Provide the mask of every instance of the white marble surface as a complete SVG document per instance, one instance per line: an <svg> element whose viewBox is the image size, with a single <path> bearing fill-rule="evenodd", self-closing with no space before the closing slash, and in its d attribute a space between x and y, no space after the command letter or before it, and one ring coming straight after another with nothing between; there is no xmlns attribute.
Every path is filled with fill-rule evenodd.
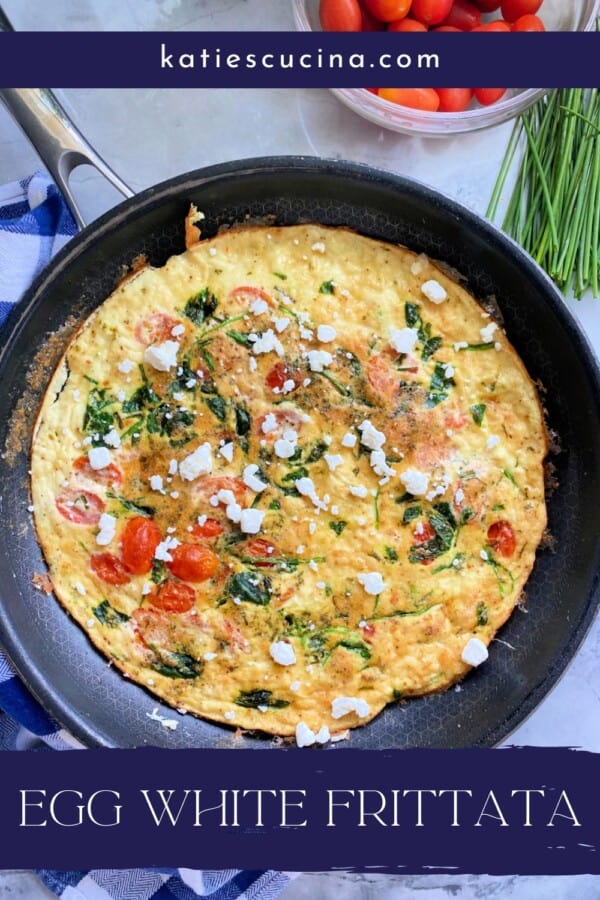
<svg viewBox="0 0 600 900"><path fill-rule="evenodd" d="M480 213L484 213L511 126L447 140L429 141L395 135L359 119L325 91L161 90L78 90L57 92L79 126L120 175L136 190L180 173L224 160L270 154L307 154L350 159L382 167L426 182ZM211 29L292 28L291 2L284 0L56 0L43 4L36 0L5 0L3 6L18 29ZM357 900L374 896L392 900L417 895L426 900L458 896L466 900L487 896L544 900L551 894L557 900L590 900L600 897L600 878L588 876L565 878L496 878L461 876L364 876L336 874L302 876L285 891L285 900L301 900L311 897ZM536 745L570 745L600 752L600 624L597 620L562 680L506 743ZM25 176L39 165L39 159L4 111L0 109L0 183ZM113 192L86 168L74 175L75 191L89 220L106 209L116 200ZM0 898L46 897L29 875L0 873ZM591 299L569 304L600 352L600 305Z"/></svg>

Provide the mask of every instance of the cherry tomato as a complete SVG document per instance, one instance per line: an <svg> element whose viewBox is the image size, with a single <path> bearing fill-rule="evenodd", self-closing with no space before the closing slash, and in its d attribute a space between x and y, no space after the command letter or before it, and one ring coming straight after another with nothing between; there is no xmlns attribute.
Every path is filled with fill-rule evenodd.
<svg viewBox="0 0 600 900"><path fill-rule="evenodd" d="M213 518L206 518L202 526L198 523L193 526L191 533L194 537L203 538L211 538L220 536L224 531L224 526L217 520Z"/></svg>
<svg viewBox="0 0 600 900"><path fill-rule="evenodd" d="M124 565L132 574L145 574L151 570L156 549L162 538L160 530L152 520L142 516L137 516L128 521L121 537L121 552Z"/></svg>
<svg viewBox="0 0 600 900"><path fill-rule="evenodd" d="M366 88L363 90L365 90L370 93L377 95L378 93L378 89L376 88Z"/></svg>
<svg viewBox="0 0 600 900"><path fill-rule="evenodd" d="M138 341L145 345L157 343L162 343L173 338L172 333L172 329L178 325L182 324L180 320L176 319L171 316L164 313L155 313L142 319L135 327L135 336Z"/></svg>
<svg viewBox="0 0 600 900"><path fill-rule="evenodd" d="M491 12L499 9L501 4L501 0L473 0L476 6L483 12Z"/></svg>
<svg viewBox="0 0 600 900"><path fill-rule="evenodd" d="M477 26L471 30L474 32L511 32L511 25L501 19L500 19Z"/></svg>
<svg viewBox="0 0 600 900"><path fill-rule="evenodd" d="M265 539L260 538L256 538L251 540L244 546L243 551L244 555L256 558L268 559L270 557L276 555L276 549L274 545ZM256 567L268 567L274 564L270 562L255 562Z"/></svg>
<svg viewBox="0 0 600 900"><path fill-rule="evenodd" d="M389 23L387 30L389 32L426 32L428 29L422 23L407 17L407 18Z"/></svg>
<svg viewBox="0 0 600 900"><path fill-rule="evenodd" d="M121 471L115 464L111 463L102 469L97 470L92 468L89 462L88 456L84 455L76 459L72 465L75 471L101 484L110 485L115 484L122 485L123 481L123 475Z"/></svg>
<svg viewBox="0 0 600 900"><path fill-rule="evenodd" d="M199 494L204 500L208 501L221 490L226 490L232 492L237 503L242 503L245 498L247 489L244 483L241 479L231 476L205 476L200 479L194 484L193 489L195 494Z"/></svg>
<svg viewBox="0 0 600 900"><path fill-rule="evenodd" d="M204 581L212 577L218 568L219 562L217 555L209 548L198 544L183 543L169 551L173 559L166 564L170 571L180 580L194 583Z"/></svg>
<svg viewBox="0 0 600 900"><path fill-rule="evenodd" d="M231 291L229 295L229 299L249 305L257 300L264 300L270 307L275 308L276 304L269 294L259 288L252 286L239 286Z"/></svg>
<svg viewBox="0 0 600 900"><path fill-rule="evenodd" d="M502 0L501 5L502 17L509 22L513 22L525 15L536 14L542 5L543 0Z"/></svg>
<svg viewBox="0 0 600 900"><path fill-rule="evenodd" d="M172 630L170 621L162 612L146 607L139 607L132 612L131 620L136 636L141 643L150 649L155 647L168 645L172 640ZM148 595L151 597L155 595Z"/></svg>
<svg viewBox="0 0 600 900"><path fill-rule="evenodd" d="M289 393L299 387L302 381L302 377L298 370L281 361L274 365L267 375L265 379L266 386L273 391L280 392L282 391L286 382L293 382L292 390L285 393Z"/></svg>
<svg viewBox="0 0 600 900"><path fill-rule="evenodd" d="M466 109L471 101L473 94L472 90L467 88L444 88L435 90L440 98L439 111L446 112L460 112Z"/></svg>
<svg viewBox="0 0 600 900"><path fill-rule="evenodd" d="M370 13L366 7L364 0L359 0L362 18L361 31L365 32L380 31L384 29L384 24Z"/></svg>
<svg viewBox="0 0 600 900"><path fill-rule="evenodd" d="M111 585L123 585L127 583L131 580L128 572L118 558L109 552L92 555L90 561L90 568L100 579Z"/></svg>
<svg viewBox="0 0 600 900"><path fill-rule="evenodd" d="M375 626L369 623L364 623L366 624L360 626L362 634L363 634L364 638L367 642L372 642L374 634L375 634L376 630Z"/></svg>
<svg viewBox="0 0 600 900"><path fill-rule="evenodd" d="M439 106L439 98L435 90L428 88L381 88L379 91L379 96L388 101L407 107L433 112L437 110Z"/></svg>
<svg viewBox="0 0 600 900"><path fill-rule="evenodd" d="M413 0L411 11L412 16L419 21L428 26L440 24L447 18L451 10L453 0Z"/></svg>
<svg viewBox="0 0 600 900"><path fill-rule="evenodd" d="M321 25L324 31L339 31L343 32L354 31L360 31L362 26L362 18L361 11L358 0L320 0L319 11L319 16Z"/></svg>
<svg viewBox="0 0 600 900"><path fill-rule="evenodd" d="M412 0L364 0L367 9L378 20L384 22L390 22L399 20L405 17L411 8Z"/></svg>
<svg viewBox="0 0 600 900"><path fill-rule="evenodd" d="M546 30L543 22L537 15L529 14L521 17L514 22L512 26L512 32L543 32Z"/></svg>
<svg viewBox="0 0 600 900"><path fill-rule="evenodd" d="M434 538L436 534L435 530L428 521L421 523L422 529L419 533L414 533L414 543L419 544L423 544L428 542Z"/></svg>
<svg viewBox="0 0 600 900"><path fill-rule="evenodd" d="M165 612L176 613L182 613L189 612L195 604L196 596L194 589L187 585L169 581L165 581L159 586L154 593L148 595L148 599L153 606Z"/></svg>
<svg viewBox="0 0 600 900"><path fill-rule="evenodd" d="M451 26L439 26L434 28L430 29L431 32L448 32L461 33L462 29Z"/></svg>
<svg viewBox="0 0 600 900"><path fill-rule="evenodd" d="M466 0L454 0L451 11L447 17L443 22L443 25L457 28L463 31L470 31L481 24L481 12L473 3Z"/></svg>
<svg viewBox="0 0 600 900"><path fill-rule="evenodd" d="M65 519L75 524L86 525L96 525L105 509L105 502L94 493L76 488L67 488L59 494L55 501L56 508Z"/></svg>
<svg viewBox="0 0 600 900"><path fill-rule="evenodd" d="M487 534L488 541L494 550L504 557L509 557L513 555L516 548L516 539L514 531L511 525L508 521L503 520L493 523L489 528Z"/></svg>
<svg viewBox="0 0 600 900"><path fill-rule="evenodd" d="M260 439L272 443L281 437L284 431L289 429L298 431L304 426L304 420L301 413L292 407L287 407L281 406L256 418L254 422L254 427ZM269 416L274 416L275 427L265 433L263 427ZM269 418L269 422L273 421Z"/></svg>
<svg viewBox="0 0 600 900"><path fill-rule="evenodd" d="M490 105L498 101L505 93L507 89L493 88L475 88L474 93L475 97L480 104L485 105Z"/></svg>

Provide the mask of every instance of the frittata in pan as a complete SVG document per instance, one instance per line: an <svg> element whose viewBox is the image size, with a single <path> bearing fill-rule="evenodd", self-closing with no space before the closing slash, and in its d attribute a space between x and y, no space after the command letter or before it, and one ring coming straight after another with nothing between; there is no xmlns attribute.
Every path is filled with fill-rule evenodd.
<svg viewBox="0 0 600 900"><path fill-rule="evenodd" d="M343 230L304 224L292 227L248 227L198 242L157 270L147 266L124 283L96 310L72 341L49 386L38 420L33 448L32 485L35 520L56 595L93 641L123 672L175 707L241 728L297 736L300 744L325 741L331 734L366 723L391 701L447 688L487 657L487 645L512 612L530 572L546 523L543 470L547 438L535 388L506 336L475 299L423 256Z"/></svg>

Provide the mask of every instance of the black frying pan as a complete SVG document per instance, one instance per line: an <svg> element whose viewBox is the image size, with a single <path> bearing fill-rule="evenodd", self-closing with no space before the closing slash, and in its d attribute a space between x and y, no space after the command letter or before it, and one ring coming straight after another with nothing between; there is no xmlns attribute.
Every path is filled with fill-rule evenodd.
<svg viewBox="0 0 600 900"><path fill-rule="evenodd" d="M364 234L408 246L456 267L477 297L497 296L508 334L532 376L543 384L549 423L559 434L563 450L555 459L560 487L549 499L549 522L557 552L541 551L527 587L527 615L517 610L492 646L489 662L468 676L459 690L394 704L336 748L348 746L365 748L493 746L515 728L551 688L579 646L596 611L600 565L600 376L592 351L559 294L533 261L493 226L441 195L410 180L359 165L310 158L284 157L232 162L184 175L149 189L117 206L70 242L34 284L9 321L0 352L0 450L15 440L11 416L21 398L27 394L31 425L45 385L28 379L34 359L43 347L49 366L57 363L69 330L63 327L69 316L78 324L110 293L125 266L142 253L156 266L183 249L183 219L191 200L205 213L204 234L212 235L221 227L250 217L272 217L280 225L306 221L348 226ZM27 686L62 724L86 744L128 747L148 744L175 747L249 746L260 749L273 743L257 736L234 740L230 730L186 715L173 733L146 716L159 702L112 669L53 598L39 593L32 587L32 574L46 571L28 511L28 437L13 466L3 463L0 478L0 638ZM47 336L61 328L62 338L50 342Z"/></svg>

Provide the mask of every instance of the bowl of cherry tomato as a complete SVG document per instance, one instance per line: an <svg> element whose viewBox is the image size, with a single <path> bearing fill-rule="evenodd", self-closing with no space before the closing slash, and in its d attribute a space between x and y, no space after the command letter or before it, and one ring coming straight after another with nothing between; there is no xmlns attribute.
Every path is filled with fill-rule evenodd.
<svg viewBox="0 0 600 900"><path fill-rule="evenodd" d="M294 0L294 13L298 29L306 31L386 31L390 32L427 31L582 31L594 28L598 10L598 0ZM477 130L501 123L521 113L543 95L544 89L466 88L432 88L370 87L333 90L333 93L346 105L365 118L383 127L403 133L440 136Z"/></svg>

